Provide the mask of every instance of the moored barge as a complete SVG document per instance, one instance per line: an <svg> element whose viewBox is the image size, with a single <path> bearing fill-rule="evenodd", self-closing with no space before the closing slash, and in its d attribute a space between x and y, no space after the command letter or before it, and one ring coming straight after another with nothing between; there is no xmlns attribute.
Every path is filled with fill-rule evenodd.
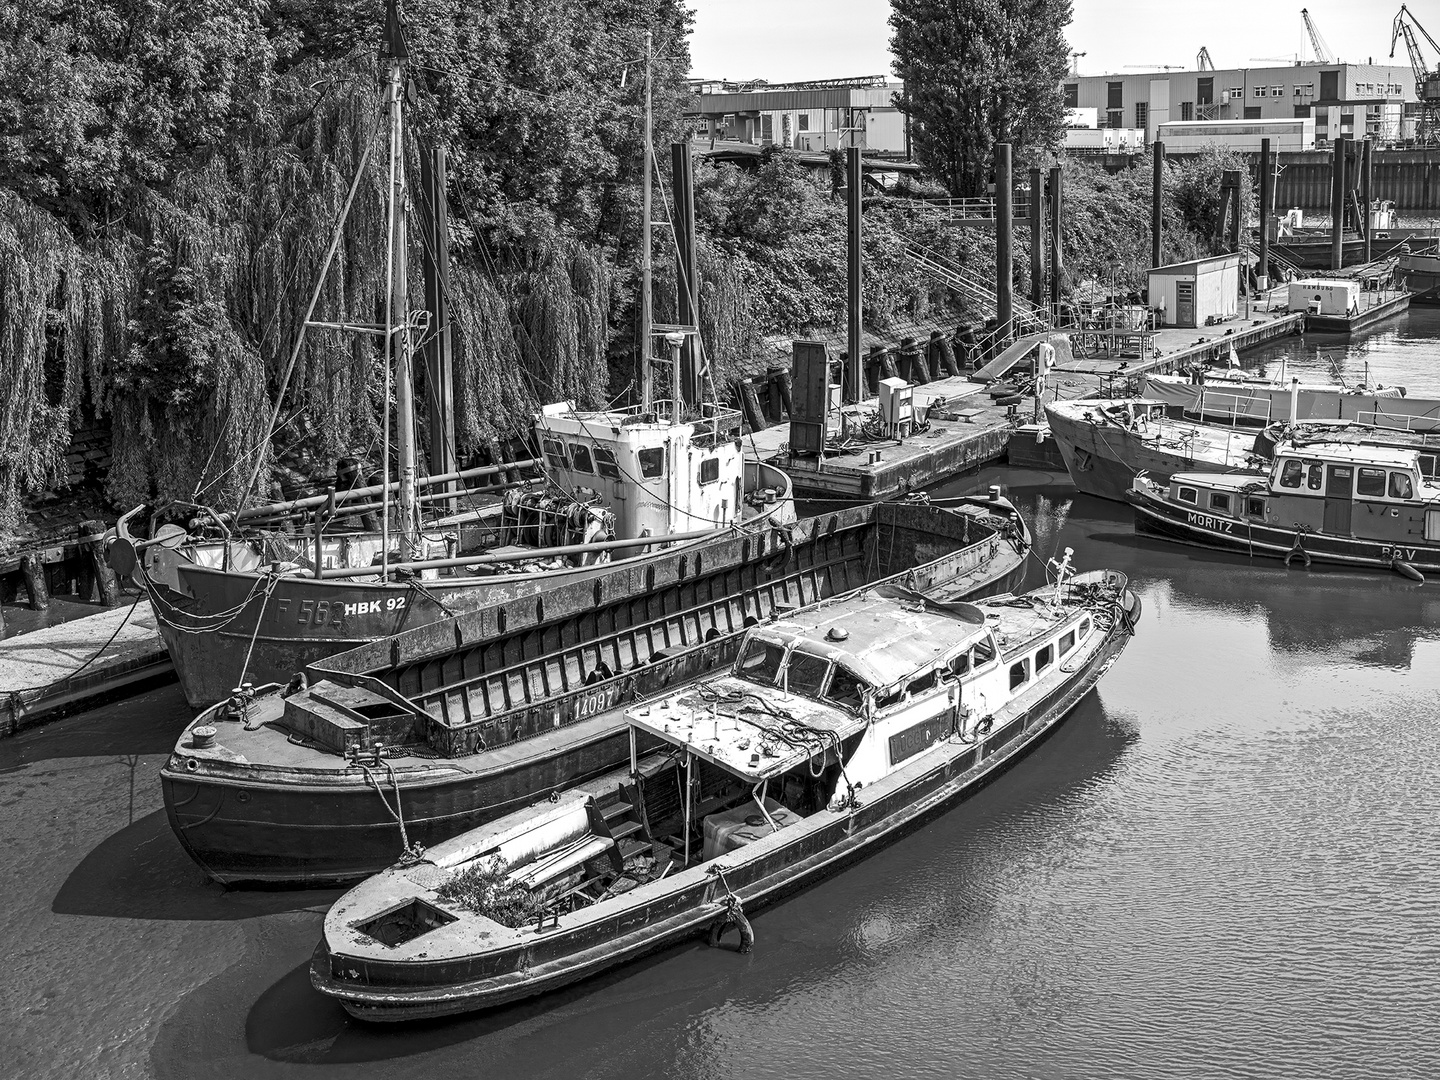
<svg viewBox="0 0 1440 1080"><path fill-rule="evenodd" d="M542 796L618 767L627 755L623 709L627 703L700 676L732 660L742 631L754 622L882 580L895 579L940 602L1013 589L1022 574L1030 537L1017 511L997 493L944 509L915 502L864 506L801 520L792 529L713 543L441 622L354 649L308 668L308 687L295 693L274 684L202 712L180 737L160 775L170 826L187 851L213 878L223 881L316 885L357 879L389 865L400 850L429 847Z"/></svg>

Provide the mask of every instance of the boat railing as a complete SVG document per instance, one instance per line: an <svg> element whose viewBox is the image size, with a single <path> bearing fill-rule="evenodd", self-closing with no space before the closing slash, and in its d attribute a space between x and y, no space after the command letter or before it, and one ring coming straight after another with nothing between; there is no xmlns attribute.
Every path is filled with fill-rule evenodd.
<svg viewBox="0 0 1440 1080"><path fill-rule="evenodd" d="M1440 445L1440 418L1432 416L1397 415L1377 410L1369 412L1357 412L1356 422L1362 425L1422 435L1423 445L1432 445L1431 435L1435 436L1434 442ZM1415 426L1418 424L1428 425L1424 427Z"/></svg>
<svg viewBox="0 0 1440 1080"><path fill-rule="evenodd" d="M1234 426L1242 421L1252 424L1258 422L1268 424L1271 419L1272 401L1267 397L1242 396L1234 394L1201 391L1198 419L1221 420Z"/></svg>

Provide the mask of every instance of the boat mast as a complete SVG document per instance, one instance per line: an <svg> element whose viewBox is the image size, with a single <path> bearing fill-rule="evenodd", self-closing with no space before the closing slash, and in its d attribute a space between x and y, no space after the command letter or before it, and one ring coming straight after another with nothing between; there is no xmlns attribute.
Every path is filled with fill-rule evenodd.
<svg viewBox="0 0 1440 1080"><path fill-rule="evenodd" d="M651 60L654 35L648 30L645 35L645 47L643 85L644 99L642 189L641 306L641 320L639 350L642 406L646 412L650 409L653 398L651 340L653 335L652 288L651 219L652 108L651 95Z"/></svg>
<svg viewBox="0 0 1440 1080"><path fill-rule="evenodd" d="M403 158L403 125L404 61L409 54L404 42L399 0L389 0L387 7L387 40L390 63L388 106L390 119L387 264L388 291L386 317L386 401L394 384L396 444L399 471L398 492L401 560L411 560L417 549L416 456L413 405L413 368L409 326L406 217L405 212L405 174ZM383 522L382 575L388 575L389 533L388 485L389 481L388 422L383 457L386 488Z"/></svg>

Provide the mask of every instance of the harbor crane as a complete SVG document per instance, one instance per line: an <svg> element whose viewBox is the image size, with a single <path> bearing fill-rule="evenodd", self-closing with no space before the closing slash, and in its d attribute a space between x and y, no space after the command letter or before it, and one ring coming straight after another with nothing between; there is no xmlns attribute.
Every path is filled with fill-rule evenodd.
<svg viewBox="0 0 1440 1080"><path fill-rule="evenodd" d="M1304 25L1317 62L1328 64L1334 62L1334 57L1315 25L1309 14L1307 9L1302 8L1301 13Z"/></svg>
<svg viewBox="0 0 1440 1080"><path fill-rule="evenodd" d="M1074 76L1078 76L1078 63L1079 59L1088 55L1086 51L1072 51L1070 54L1071 60L1070 75Z"/></svg>
<svg viewBox="0 0 1440 1080"><path fill-rule="evenodd" d="M1390 57L1394 58L1396 42L1403 38L1416 84L1416 92L1420 107L1415 140L1424 146L1440 143L1440 47L1403 3L1393 22ZM1424 39L1437 54L1437 68L1433 69L1427 65L1416 34Z"/></svg>
<svg viewBox="0 0 1440 1080"><path fill-rule="evenodd" d="M1201 46L1197 55L1196 62L1196 69L1199 71L1215 71L1213 62L1206 46Z"/></svg>

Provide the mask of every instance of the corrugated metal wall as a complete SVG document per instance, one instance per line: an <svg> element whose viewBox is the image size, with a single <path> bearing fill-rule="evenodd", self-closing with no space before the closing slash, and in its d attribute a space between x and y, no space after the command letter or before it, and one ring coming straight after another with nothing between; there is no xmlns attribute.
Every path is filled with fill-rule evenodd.
<svg viewBox="0 0 1440 1080"><path fill-rule="evenodd" d="M1376 150L1373 155L1374 194L1376 198L1393 199L1401 213L1440 215L1440 150ZM1333 155L1329 150L1278 154L1280 173L1276 191L1276 207L1282 209L1297 206L1304 210L1329 213ZM1251 160L1252 172L1258 168L1258 156Z"/></svg>

